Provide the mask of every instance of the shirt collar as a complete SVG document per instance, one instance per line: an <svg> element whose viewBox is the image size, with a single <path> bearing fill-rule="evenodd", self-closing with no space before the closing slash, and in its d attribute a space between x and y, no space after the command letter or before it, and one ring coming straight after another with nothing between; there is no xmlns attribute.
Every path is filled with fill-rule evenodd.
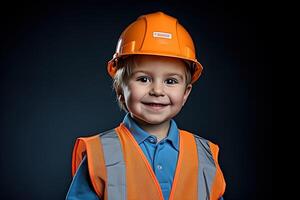
<svg viewBox="0 0 300 200"><path fill-rule="evenodd" d="M129 113L127 113L123 120L123 122L125 125L130 131L139 145L145 140L149 137L154 136L145 131L141 128L139 126L132 118ZM163 140L169 141L176 150L179 151L179 132L175 121L172 118L170 125L170 126L167 137L164 139Z"/></svg>

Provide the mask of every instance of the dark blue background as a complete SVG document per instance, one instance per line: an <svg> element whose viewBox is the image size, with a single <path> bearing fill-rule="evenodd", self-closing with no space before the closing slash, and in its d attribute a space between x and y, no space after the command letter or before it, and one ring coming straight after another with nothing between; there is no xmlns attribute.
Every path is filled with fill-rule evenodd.
<svg viewBox="0 0 300 200"><path fill-rule="evenodd" d="M118 108L111 85L111 80L106 71L106 63L113 55L118 38L123 29L140 15L156 11L162 11L179 19L193 37L196 46L198 58L204 67L204 72L199 81L195 84L189 100L177 118L177 122L180 127L198 134L220 145L220 164L227 181L226 199L231 200L265 199L271 196L272 180L271 154L272 150L272 60L271 31L272 11L271 6L254 1L242 2L224 1L184 1L180 3L173 1L155 2L113 1L109 2L97 1L85 1L65 3L23 1L25 2L12 2L8 5L1 5L1 116L1 143L0 147L1 157L1 174L0 199L52 199L64 199L71 181L71 153L76 137L93 134L115 127L122 119L124 115Z"/></svg>

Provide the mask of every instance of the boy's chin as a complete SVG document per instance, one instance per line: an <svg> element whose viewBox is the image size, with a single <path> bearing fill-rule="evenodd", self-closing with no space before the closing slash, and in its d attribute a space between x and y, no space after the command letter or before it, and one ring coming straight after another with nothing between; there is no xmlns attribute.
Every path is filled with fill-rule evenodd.
<svg viewBox="0 0 300 200"><path fill-rule="evenodd" d="M149 116L145 117L139 116L135 116L135 119L138 120L139 123L146 125L159 125L170 121L172 119L168 117L154 116Z"/></svg>

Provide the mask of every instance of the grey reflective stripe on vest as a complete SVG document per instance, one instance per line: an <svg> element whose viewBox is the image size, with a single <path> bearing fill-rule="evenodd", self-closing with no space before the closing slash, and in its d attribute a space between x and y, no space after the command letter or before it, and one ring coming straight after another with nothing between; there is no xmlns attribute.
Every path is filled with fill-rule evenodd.
<svg viewBox="0 0 300 200"><path fill-rule="evenodd" d="M214 178L216 173L216 167L210 148L208 141L196 135L195 134L195 139L197 147L198 155L198 200L209 200L213 181Z"/></svg>
<svg viewBox="0 0 300 200"><path fill-rule="evenodd" d="M113 128L112 130L110 130L100 134L102 146L104 154L104 158L106 167L107 175L107 181L108 189L107 187L108 195L108 199L111 200L125 200L126 198L126 193L125 164L121 146L120 141L117 134Z"/></svg>

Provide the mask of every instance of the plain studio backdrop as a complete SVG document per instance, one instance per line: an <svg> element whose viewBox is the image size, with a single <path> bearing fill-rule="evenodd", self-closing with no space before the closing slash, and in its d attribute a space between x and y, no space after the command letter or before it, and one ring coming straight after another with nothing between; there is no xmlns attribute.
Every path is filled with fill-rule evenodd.
<svg viewBox="0 0 300 200"><path fill-rule="evenodd" d="M160 2L106 1L96 1L62 2L58 3L48 2L39 3L30 1L12 2L8 5L1 5L1 80L1 147L1 174L0 199L8 200L13 199L47 200L64 199L71 181L71 154L76 137L92 135L115 127L122 121L124 114L117 106L111 80L106 71L106 63L112 57L121 32L140 15L158 11L162 11L177 18L190 33L195 43L198 60L204 65L204 72L193 88L190 98L180 114L176 118L179 127L199 135L218 144L220 148L219 161L227 182L227 188L224 198L230 200L264 199L271 197L272 171L271 161L272 145L272 75L270 31L272 27L270 7L254 1L243 2L223 1L164 1Z"/></svg>

